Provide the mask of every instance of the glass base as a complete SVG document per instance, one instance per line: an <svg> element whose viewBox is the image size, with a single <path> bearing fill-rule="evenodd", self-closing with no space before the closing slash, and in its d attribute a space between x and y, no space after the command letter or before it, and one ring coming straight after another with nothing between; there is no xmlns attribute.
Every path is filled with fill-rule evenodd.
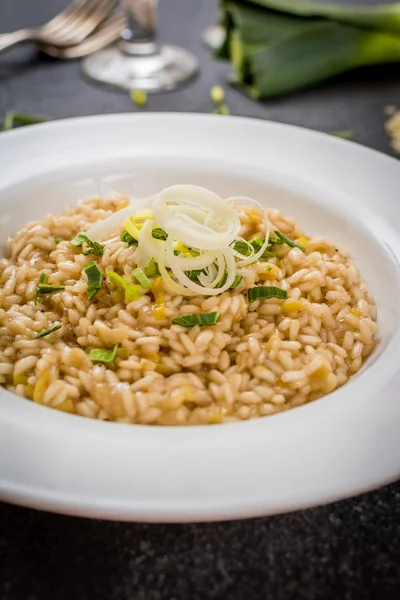
<svg viewBox="0 0 400 600"><path fill-rule="evenodd" d="M186 82L196 74L199 66L196 57L183 48L171 45L163 45L159 47L157 52L153 54L127 54L122 52L117 44L93 54L83 61L83 71L91 80L126 90L140 89L150 93L162 92L172 90Z"/></svg>

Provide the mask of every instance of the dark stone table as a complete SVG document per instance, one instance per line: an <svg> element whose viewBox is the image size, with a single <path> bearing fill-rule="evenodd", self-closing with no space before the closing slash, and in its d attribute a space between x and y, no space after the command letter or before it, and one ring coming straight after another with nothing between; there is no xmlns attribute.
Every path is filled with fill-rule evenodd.
<svg viewBox="0 0 400 600"><path fill-rule="evenodd" d="M193 525L155 525L111 523L48 514L2 504L0 508L0 600L7 600L278 600L388 600L400 598L400 484L393 484L370 494L324 507L270 518L215 524ZM399 66L392 66L359 71L307 92L258 105L226 86L227 102L233 114L272 119L327 131L352 129L358 142L390 153L384 126L384 106L400 103ZM134 111L128 95L89 85L81 76L79 62L61 63L38 56L32 48L22 48L0 58L0 115L9 109L59 118L80 115ZM187 46L199 56L202 73L195 83L178 92L151 97L147 110L210 112L209 90L214 83L223 83L229 67L212 61L200 40L200 32L216 18L216 0L161 0L161 38ZM62 0L0 0L0 32L41 23L65 4Z"/></svg>

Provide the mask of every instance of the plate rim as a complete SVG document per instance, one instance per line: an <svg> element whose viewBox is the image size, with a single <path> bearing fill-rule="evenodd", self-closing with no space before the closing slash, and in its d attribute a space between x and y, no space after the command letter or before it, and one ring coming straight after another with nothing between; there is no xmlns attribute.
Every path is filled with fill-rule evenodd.
<svg viewBox="0 0 400 600"><path fill-rule="evenodd" d="M157 505L153 506L150 511L144 506L140 507L136 501L125 502L117 499L111 511L112 502L109 498L103 508L100 502L79 498L75 501L50 492L49 498L44 491L36 493L31 490L13 489L11 485L5 486L0 469L0 497L19 504L82 516L93 516L111 519L175 522L231 519L258 516L313 506L364 492L394 480L400 476L400 453L397 468L390 476L386 475L380 479L376 477L364 485L334 494L327 492L327 497L320 496L312 500L289 501L286 505L281 503L282 511L278 506L266 508L258 503L258 508L249 500L235 507L232 502L228 510L227 506L201 505L181 506L175 503L176 509L170 508L166 510ZM21 139L35 137L39 131L46 131L67 127L75 123L92 123L94 127L97 122L134 120L155 121L159 119L174 121L215 120L221 121L219 116L193 113L161 113L155 112L143 114L132 113L109 115L97 115L67 119L37 125L24 129L5 132L0 138L0 152L7 138ZM282 130L299 135L321 136L331 144L344 148L349 145L357 147L357 152L368 153L395 164L400 176L400 166L394 158L376 150L365 147L355 142L342 140L327 133L311 130L307 128L246 117L228 117L230 123L258 124L277 131ZM90 429L97 424L120 428L146 428L146 435L149 428L145 426L136 426L110 423L104 424L92 420L88 426L83 419L69 415L52 414L44 418L44 412L43 417L39 417L39 421L54 421L58 419L68 428L69 419L83 421L80 425L72 429ZM0 390L0 426L5 414L3 403L3 391ZM42 411L49 413L57 413L42 407L29 406L29 410ZM190 427L181 437L190 437L189 429L205 429ZM289 416L292 411L283 415L272 416L268 421L284 416ZM296 410L304 411L312 405L308 405ZM241 423L235 426L223 426L228 428L246 425ZM18 403L29 404L21 399L17 399ZM39 430L44 428L39 423ZM154 432L150 436L159 435Z"/></svg>

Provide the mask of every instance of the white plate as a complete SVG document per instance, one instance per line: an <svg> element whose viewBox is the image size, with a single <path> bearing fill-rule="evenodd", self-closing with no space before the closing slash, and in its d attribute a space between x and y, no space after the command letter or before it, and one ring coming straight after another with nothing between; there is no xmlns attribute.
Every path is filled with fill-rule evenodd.
<svg viewBox="0 0 400 600"><path fill-rule="evenodd" d="M377 299L379 315L379 344L362 371L341 389L312 404L275 416L232 425L182 428L163 428L98 422L53 411L0 390L0 498L19 504L76 515L140 521L201 521L265 515L311 506L356 494L393 480L400 475L400 263L400 165L395 160L352 143L294 127L248 119L176 114L147 114L82 118L42 125L0 135L0 240L28 221L98 192L100 178L113 175L117 189L144 196L170 183L188 182L203 184L225 195L250 195L295 217L308 232L322 234L349 248Z"/></svg>

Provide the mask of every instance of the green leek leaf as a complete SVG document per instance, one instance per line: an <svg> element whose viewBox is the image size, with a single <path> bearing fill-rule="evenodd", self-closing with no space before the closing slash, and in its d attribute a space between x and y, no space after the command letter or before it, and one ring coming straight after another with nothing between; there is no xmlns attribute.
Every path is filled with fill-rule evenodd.
<svg viewBox="0 0 400 600"><path fill-rule="evenodd" d="M132 276L136 278L139 282L145 289L149 289L151 285L150 281L146 275L140 267L138 267L132 271Z"/></svg>
<svg viewBox="0 0 400 600"><path fill-rule="evenodd" d="M192 327L197 325L202 326L210 326L215 325L218 321L220 317L220 313L216 310L215 312L209 313L185 315L184 316L173 319L172 323L187 327Z"/></svg>
<svg viewBox="0 0 400 600"><path fill-rule="evenodd" d="M107 269L106 274L110 282L115 285L124 291L128 284L124 278L113 270L108 270Z"/></svg>
<svg viewBox="0 0 400 600"><path fill-rule="evenodd" d="M277 287L271 286L257 286L248 289L248 298L249 302L253 302L257 300L267 299L271 298L286 299L288 296L287 291Z"/></svg>
<svg viewBox="0 0 400 600"><path fill-rule="evenodd" d="M3 129L4 131L13 129L16 126L21 126L30 125L47 122L51 120L51 118L42 116L35 116L10 110L6 114L3 123Z"/></svg>
<svg viewBox="0 0 400 600"><path fill-rule="evenodd" d="M230 0L221 2L221 23L226 32L225 39L217 55L231 60L235 70L233 82L254 98L267 98L289 93L315 85L332 77L361 66L400 61L400 3L375 7L346 7L342 5L305 0Z"/></svg>
<svg viewBox="0 0 400 600"><path fill-rule="evenodd" d="M283 242L291 247L296 248L294 247L299 248L302 252L306 252L306 248L302 245L294 241L289 238L284 234L277 230L275 230L275 233L282 241Z"/></svg>
<svg viewBox="0 0 400 600"><path fill-rule="evenodd" d="M130 235L127 230L123 230L120 235L120 240L127 243L130 246L137 246L138 244L138 240L137 240Z"/></svg>
<svg viewBox="0 0 400 600"><path fill-rule="evenodd" d="M98 349L92 349L89 353L89 359L93 362L97 363L95 362L109 363L114 361L116 357L118 350L118 344L116 344L112 350Z"/></svg>
<svg viewBox="0 0 400 600"><path fill-rule="evenodd" d="M93 261L85 265L84 270L86 274L87 278L87 296L89 300L92 300L98 292L101 290L103 282L103 276L101 271L96 262Z"/></svg>
<svg viewBox="0 0 400 600"><path fill-rule="evenodd" d="M342 139L347 140L352 140L354 137L354 132L351 130L344 130L340 131L333 131L329 132L329 134Z"/></svg>
<svg viewBox="0 0 400 600"><path fill-rule="evenodd" d="M40 295L44 295L51 294L55 292L61 291L65 289L65 286L61 285L57 285L39 284L36 291L36 296Z"/></svg>
<svg viewBox="0 0 400 600"><path fill-rule="evenodd" d="M247 2L259 5L265 8L305 18L314 18L318 17L362 28L373 29L390 32L399 35L400 33L400 3L384 3L380 5L370 6L347 6L342 3L324 2L317 0L247 0Z"/></svg>
<svg viewBox="0 0 400 600"><path fill-rule="evenodd" d="M57 323L52 327L37 334L34 339L38 339L46 336L58 330L62 327L62 324L61 323Z"/></svg>
<svg viewBox="0 0 400 600"><path fill-rule="evenodd" d="M204 270L190 270L192 271L188 271L187 276L188 276L190 280L197 282L198 282L198 278L201 273L204 273Z"/></svg>
<svg viewBox="0 0 400 600"><path fill-rule="evenodd" d="M161 228L157 227L152 229L152 237L156 239L159 239L164 241L167 240L168 236L168 234Z"/></svg>
<svg viewBox="0 0 400 600"><path fill-rule="evenodd" d="M129 284L125 287L124 292L124 299L126 304L127 304L139 298L141 293L141 286L136 284Z"/></svg>
<svg viewBox="0 0 400 600"><path fill-rule="evenodd" d="M159 272L157 264L154 259L153 257L144 271L147 277L151 278L156 276L159 275Z"/></svg>
<svg viewBox="0 0 400 600"><path fill-rule="evenodd" d="M233 249L240 254L241 254L246 257L247 257L254 253L252 250L252 247L251 243L244 240L236 240L232 246Z"/></svg>
<svg viewBox="0 0 400 600"><path fill-rule="evenodd" d="M231 288L233 289L237 287L240 283L242 279L242 276L238 275L236 275L233 283L232 284Z"/></svg>
<svg viewBox="0 0 400 600"><path fill-rule="evenodd" d="M81 247L86 243L86 249L82 251L84 255L92 254L96 256L102 256L104 252L104 246L97 242L93 242L83 233L79 233L74 239L70 241L72 245L77 247Z"/></svg>
<svg viewBox="0 0 400 600"><path fill-rule="evenodd" d="M82 247L83 243L86 241L87 237L84 233L79 233L75 238L70 241L70 243L74 246L78 247Z"/></svg>
<svg viewBox="0 0 400 600"><path fill-rule="evenodd" d="M257 252L262 248L262 247L265 241L265 238L261 238L257 237L250 241L250 243L253 247L256 253ZM260 258L274 258L275 256L276 255L267 249L266 248ZM270 238L269 239L269 243L271 243Z"/></svg>
<svg viewBox="0 0 400 600"><path fill-rule="evenodd" d="M217 283L215 286L215 288L221 288L226 283L228 276L228 270L226 269L225 268L223 276L221 278Z"/></svg>

